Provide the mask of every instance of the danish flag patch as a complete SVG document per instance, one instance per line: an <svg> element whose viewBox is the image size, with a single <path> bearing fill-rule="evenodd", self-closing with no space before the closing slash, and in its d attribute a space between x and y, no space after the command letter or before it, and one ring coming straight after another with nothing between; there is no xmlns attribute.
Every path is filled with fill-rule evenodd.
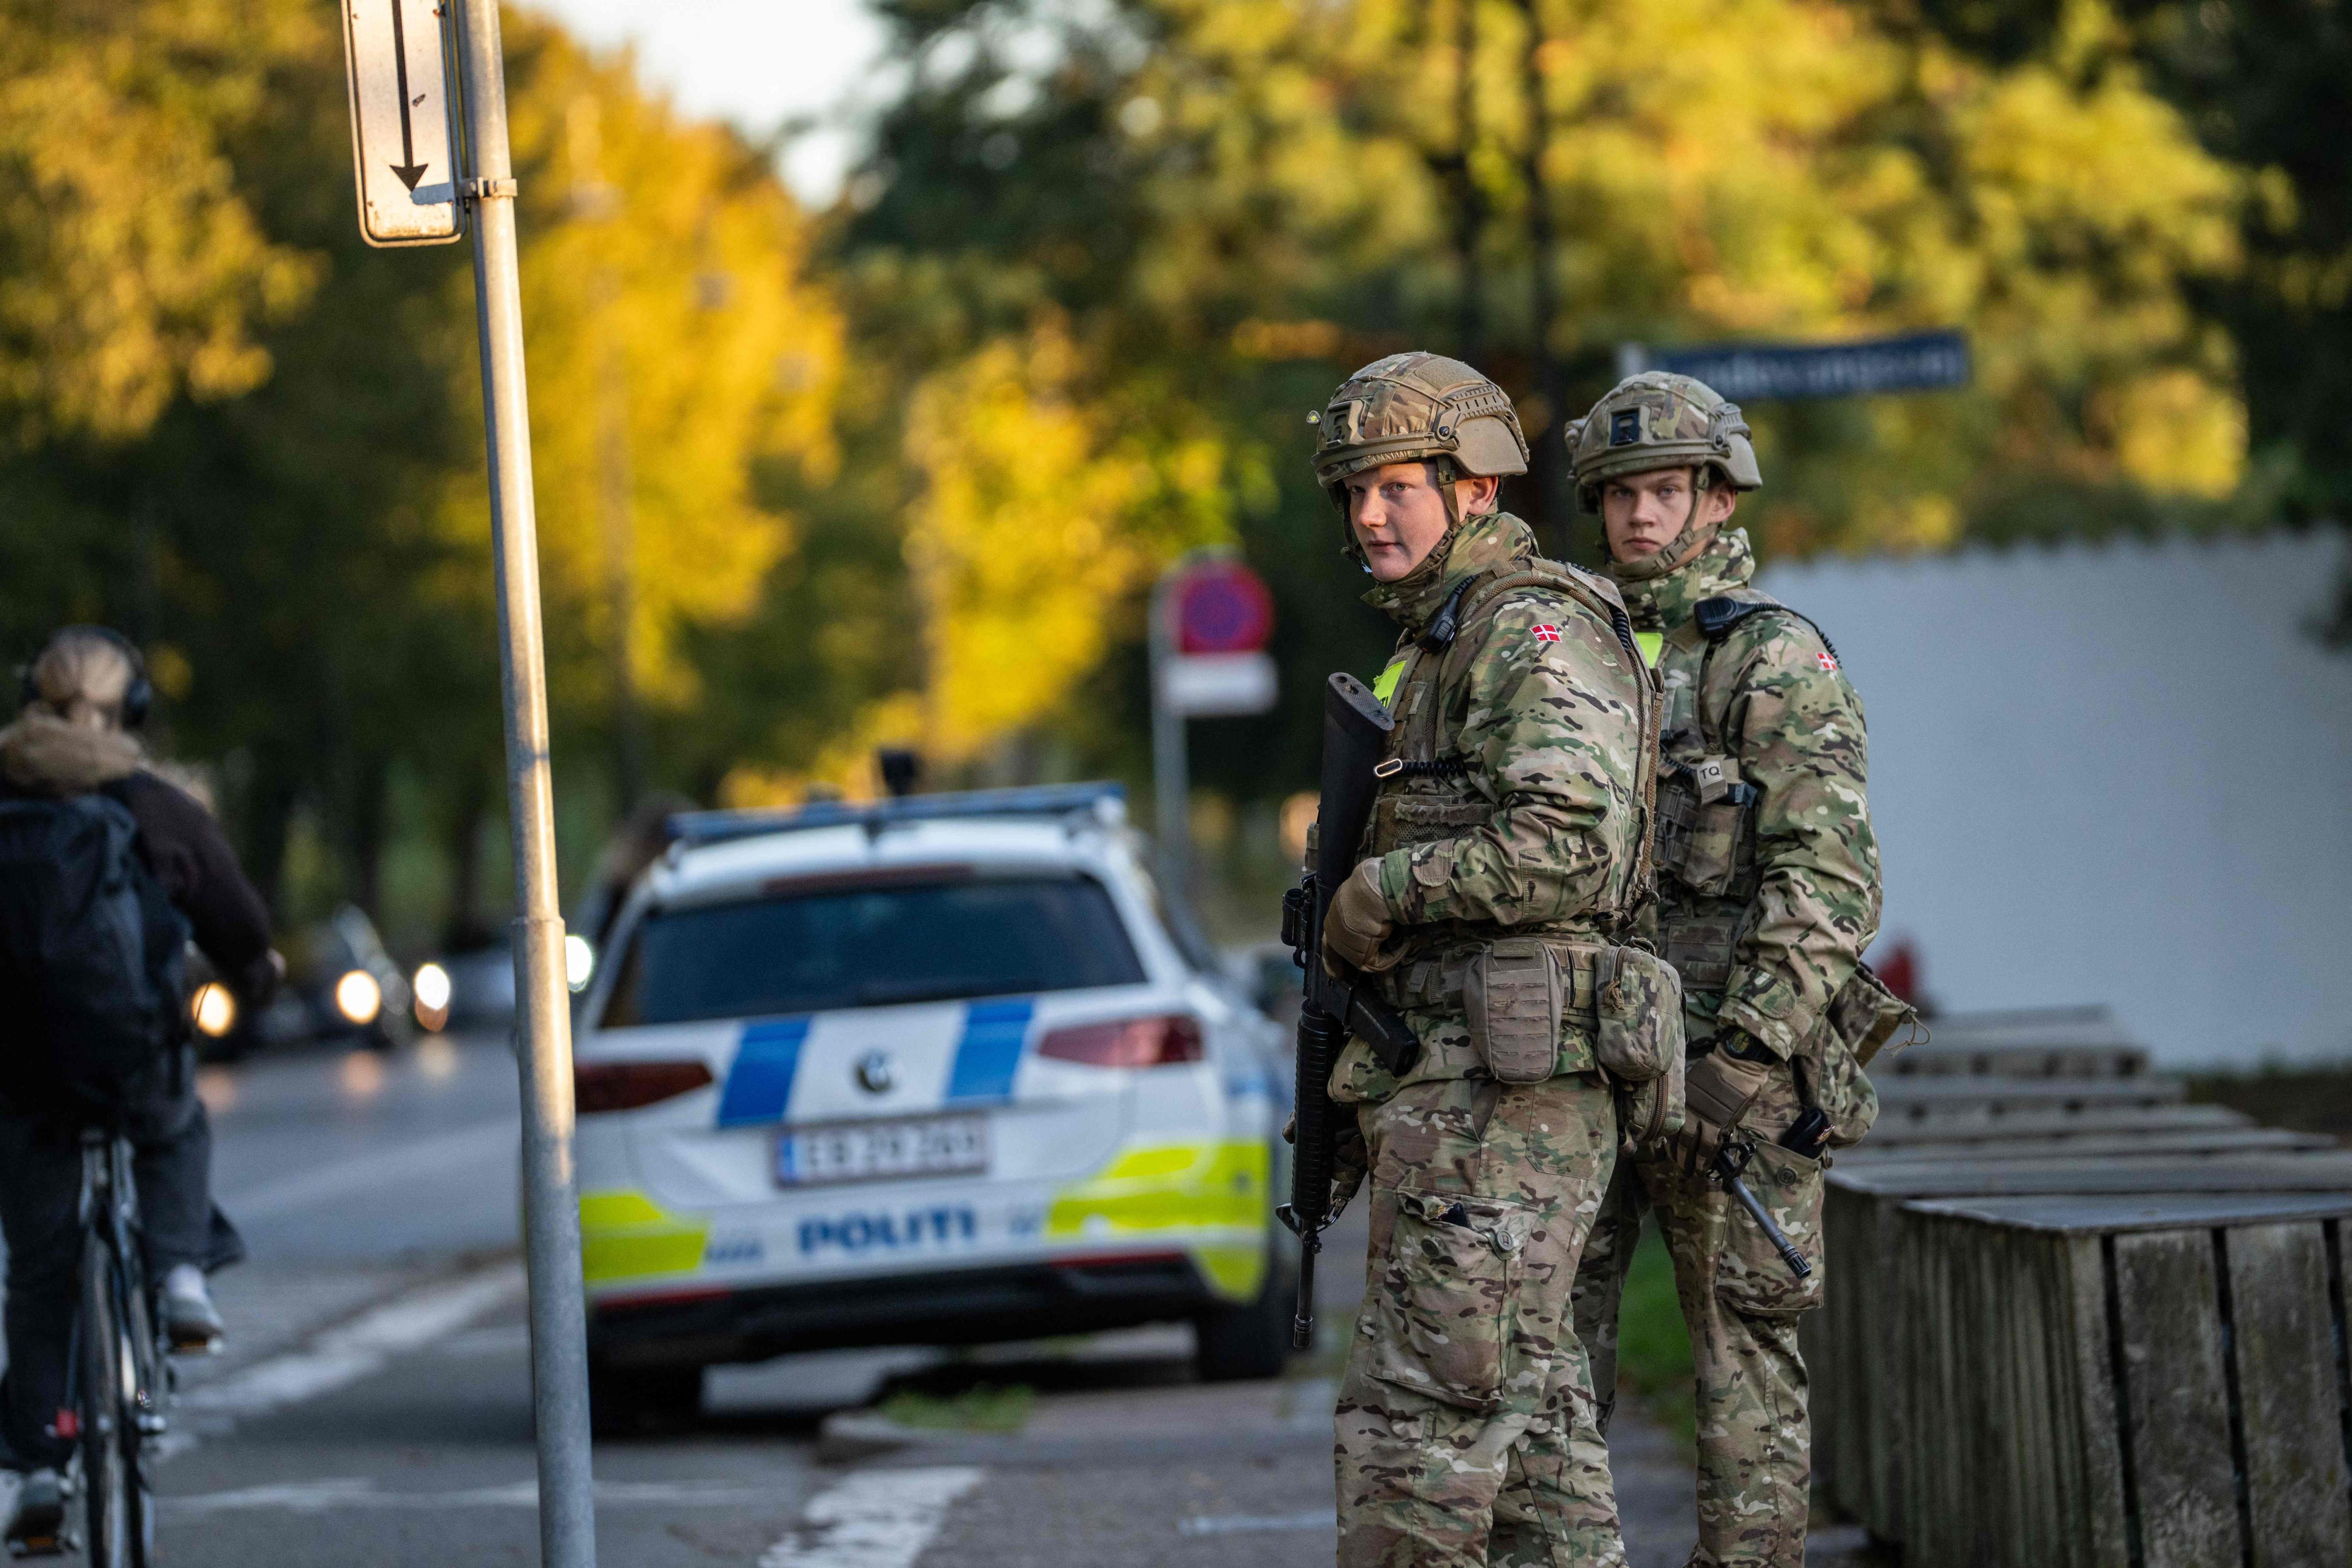
<svg viewBox="0 0 2352 1568"><path fill-rule="evenodd" d="M1816 654L1817 664L1824 671L1835 671L1840 668L1837 659L1830 653L1825 651Z"/></svg>
<svg viewBox="0 0 2352 1568"><path fill-rule="evenodd" d="M1560 640L1560 634L1557 626L1547 624L1535 626L1532 629L1534 637L1540 642L1557 642Z"/></svg>

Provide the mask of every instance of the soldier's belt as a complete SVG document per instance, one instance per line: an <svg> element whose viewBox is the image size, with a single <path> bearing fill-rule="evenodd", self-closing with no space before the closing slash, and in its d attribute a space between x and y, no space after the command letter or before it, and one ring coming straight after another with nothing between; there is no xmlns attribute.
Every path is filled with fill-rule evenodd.
<svg viewBox="0 0 2352 1568"><path fill-rule="evenodd" d="M1393 1000L1402 1007L1458 1007L1463 1002L1471 964L1487 944L1477 942L1401 964L1391 975ZM1563 1001L1576 1022L1590 1027L1594 1018L1596 971L1608 946L1586 936L1574 939L1538 936L1559 955L1563 973L1570 979L1573 987Z"/></svg>

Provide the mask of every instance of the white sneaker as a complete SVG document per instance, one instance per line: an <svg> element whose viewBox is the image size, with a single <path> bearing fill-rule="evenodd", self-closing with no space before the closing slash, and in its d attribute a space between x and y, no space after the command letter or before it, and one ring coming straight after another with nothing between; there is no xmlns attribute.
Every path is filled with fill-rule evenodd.
<svg viewBox="0 0 2352 1568"><path fill-rule="evenodd" d="M204 1272L194 1265L184 1264L173 1267L166 1275L163 1289L163 1310L166 1331L175 1352L214 1352L221 1349L225 1337L225 1323L211 1298Z"/></svg>

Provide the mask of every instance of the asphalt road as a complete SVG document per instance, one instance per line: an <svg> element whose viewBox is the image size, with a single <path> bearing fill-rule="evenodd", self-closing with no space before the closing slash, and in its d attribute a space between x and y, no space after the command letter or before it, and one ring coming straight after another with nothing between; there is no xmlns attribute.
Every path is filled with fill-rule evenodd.
<svg viewBox="0 0 2352 1568"><path fill-rule="evenodd" d="M516 1242L516 1075L503 1042L432 1040L390 1058L335 1053L273 1059L208 1072L203 1088L216 1124L216 1192L252 1245L253 1259L215 1280L233 1333L229 1354L189 1364L162 1477L162 1539L171 1568L338 1568L538 1561L527 1341ZM1167 1328L956 1357L919 1350L833 1352L712 1373L703 1421L677 1436L600 1445L596 1456L600 1556L607 1564L830 1568L1134 1564L1299 1568L1333 1560L1328 1381L1307 1368L1275 1383L1202 1387L1189 1376L1189 1330ZM1622 1415L1614 1446L1633 1560L1642 1568L1678 1568L1689 1548L1689 1471L1666 1437ZM877 1420L870 1406L895 1392L940 1409L977 1387L1035 1391L1017 1432L912 1431ZM1327 1264L1326 1316L1343 1332L1361 1276ZM1341 1231L1327 1258L1361 1258L1361 1230Z"/></svg>

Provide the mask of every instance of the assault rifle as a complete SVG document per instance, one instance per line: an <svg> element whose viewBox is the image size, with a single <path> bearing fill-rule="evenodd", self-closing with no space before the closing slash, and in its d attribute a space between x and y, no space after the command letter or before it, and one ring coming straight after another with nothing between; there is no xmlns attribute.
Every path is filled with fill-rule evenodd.
<svg viewBox="0 0 2352 1568"><path fill-rule="evenodd" d="M1331 901L1354 868L1380 783L1373 773L1393 723L1383 704L1361 682L1342 672L1329 676L1325 695L1320 800L1314 840L1314 867L1284 899L1282 937L1304 972L1303 1004L1297 1027L1296 1118L1291 1202L1277 1209L1278 1217L1300 1238L1301 1257L1292 1342L1303 1351L1312 1342L1314 1272L1321 1232L1329 1223L1336 1126L1327 1085L1339 1053L1351 1037L1363 1038L1383 1068L1399 1076L1411 1068L1419 1045L1404 1019L1373 994L1360 974L1335 978L1324 967L1323 930Z"/></svg>

